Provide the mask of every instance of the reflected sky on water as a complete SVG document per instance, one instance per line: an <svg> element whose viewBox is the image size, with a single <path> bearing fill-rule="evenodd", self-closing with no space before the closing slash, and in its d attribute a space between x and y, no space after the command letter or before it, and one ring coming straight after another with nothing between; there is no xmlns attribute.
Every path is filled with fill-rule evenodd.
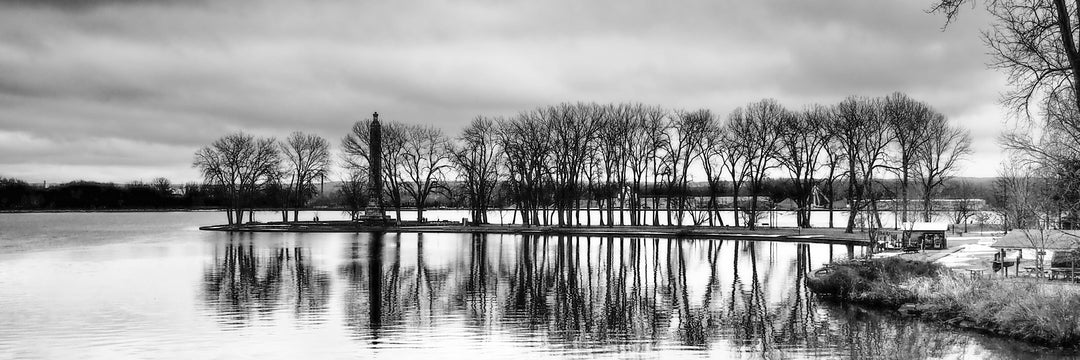
<svg viewBox="0 0 1080 360"><path fill-rule="evenodd" d="M3 214L0 223L0 263L0 358L367 358L508 358L625 357L803 358L1055 358L1014 342L821 302L805 289L805 275L833 257L847 257L844 246L723 240L678 240L643 238L441 234L303 234L281 233L237 234L196 231L195 226L217 217L200 213L130 214ZM31 229L59 218L64 225Z"/></svg>

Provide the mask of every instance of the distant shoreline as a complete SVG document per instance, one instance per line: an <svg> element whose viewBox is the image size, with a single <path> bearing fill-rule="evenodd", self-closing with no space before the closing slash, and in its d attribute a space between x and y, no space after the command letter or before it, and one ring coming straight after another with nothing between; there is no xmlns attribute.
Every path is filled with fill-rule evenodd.
<svg viewBox="0 0 1080 360"><path fill-rule="evenodd" d="M46 209L24 210L0 210L0 214L12 214L35 213L104 213L145 212L212 212L225 211L222 209L193 209L175 208L173 209ZM259 212L264 210L255 210Z"/></svg>

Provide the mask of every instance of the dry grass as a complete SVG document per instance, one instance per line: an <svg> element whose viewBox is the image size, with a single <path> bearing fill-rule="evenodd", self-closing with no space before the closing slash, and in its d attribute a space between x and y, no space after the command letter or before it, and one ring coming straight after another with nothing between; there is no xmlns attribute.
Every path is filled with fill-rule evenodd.
<svg viewBox="0 0 1080 360"><path fill-rule="evenodd" d="M1055 283L1037 279L973 279L948 271L934 263L889 258L838 263L826 274L822 274L808 281L808 285L814 292L854 303L895 309L906 303L917 303L923 317L981 329L1046 345L1076 347L1080 342L1080 286L1064 283Z"/></svg>
<svg viewBox="0 0 1080 360"><path fill-rule="evenodd" d="M932 277L943 271L943 267L937 264L891 257L882 259L848 261L836 263L829 272L811 279L807 283L811 290L817 293L847 301L868 305L894 308L918 300L912 292L898 285L907 281L914 277Z"/></svg>
<svg viewBox="0 0 1080 360"><path fill-rule="evenodd" d="M901 285L918 299L917 303L933 305L924 316L945 320L957 318L973 322L977 327L1009 336L1054 346L1076 346L1080 341L1080 287L1071 284L1051 283L1045 280L1031 279L998 280L988 279L971 279L952 273L948 273L935 277L913 278Z"/></svg>

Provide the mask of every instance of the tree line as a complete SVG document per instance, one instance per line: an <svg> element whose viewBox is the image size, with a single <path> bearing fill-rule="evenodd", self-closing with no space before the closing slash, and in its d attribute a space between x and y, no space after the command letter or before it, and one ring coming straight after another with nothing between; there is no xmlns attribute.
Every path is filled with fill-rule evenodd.
<svg viewBox="0 0 1080 360"><path fill-rule="evenodd" d="M137 181L125 184L78 181L47 186L35 184L12 178L0 178L0 210L119 210L142 209L186 209L219 207L224 194L216 188L199 183L189 183L175 186L166 178L157 178L148 183Z"/></svg>
<svg viewBox="0 0 1080 360"><path fill-rule="evenodd" d="M634 103L609 104L569 103L538 107L509 118L478 116L453 140L434 127L383 121L383 175L387 201L399 214L403 199L412 199L422 219L425 201L434 192L444 191L461 198L469 208L473 223L487 223L487 209L502 195L526 225L564 225L592 223L592 213L579 211L593 203L602 210L599 221L606 225L675 225L692 215L690 181L708 183L706 213L701 219L711 225L725 225L718 196L731 193L736 217L732 225L754 228L763 210L756 195L742 203L740 196L759 194L770 175L788 176L801 227L807 227L815 188L825 188L825 198L837 199L836 184L846 185L841 194L849 200L847 231L852 231L858 211L877 210L877 199L901 197L903 222L909 220L908 198L916 193L923 198L922 218L929 222L934 198L970 151L970 135L925 103L898 93L876 98L853 96L833 105L812 105L793 111L770 99L752 102L721 117L706 109L687 111ZM342 143L348 188L360 195L366 176L370 119L357 122Z"/></svg>

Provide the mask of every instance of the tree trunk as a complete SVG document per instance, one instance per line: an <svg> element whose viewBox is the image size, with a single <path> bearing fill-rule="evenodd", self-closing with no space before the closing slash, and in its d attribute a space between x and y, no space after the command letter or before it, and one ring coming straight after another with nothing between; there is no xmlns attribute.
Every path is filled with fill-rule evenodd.
<svg viewBox="0 0 1080 360"><path fill-rule="evenodd" d="M909 175L906 166L903 170L903 176L901 184L902 209L901 216L901 222L908 223L908 216L909 198L908 200Z"/></svg>
<svg viewBox="0 0 1080 360"><path fill-rule="evenodd" d="M923 222L931 222L931 212L932 210L930 189L924 189L923 208L924 208L923 215Z"/></svg>
<svg viewBox="0 0 1080 360"><path fill-rule="evenodd" d="M757 224L757 207L758 201L755 190L757 186L752 181L751 186L751 202L749 212L748 222L748 226L749 230L756 230Z"/></svg>
<svg viewBox="0 0 1080 360"><path fill-rule="evenodd" d="M845 229L845 233L853 233L854 228L855 224L855 218L858 211L858 202L854 195L856 191L855 189L855 185L851 184L853 185L849 185L848 210L849 214L847 224Z"/></svg>
<svg viewBox="0 0 1080 360"><path fill-rule="evenodd" d="M732 202L734 218L733 221L734 221L733 225L736 227L740 227L739 214L739 192L741 185L733 182L733 202Z"/></svg>
<svg viewBox="0 0 1080 360"><path fill-rule="evenodd" d="M828 209L828 225L829 229L834 228L834 209L835 197L834 184L832 180L828 181L829 191L829 195L827 207ZM831 173L829 178L832 178Z"/></svg>

